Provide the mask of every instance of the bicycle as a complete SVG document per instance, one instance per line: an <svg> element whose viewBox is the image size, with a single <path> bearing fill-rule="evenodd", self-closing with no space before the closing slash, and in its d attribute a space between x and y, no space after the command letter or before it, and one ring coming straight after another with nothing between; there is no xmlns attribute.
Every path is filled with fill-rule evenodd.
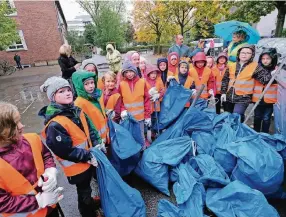
<svg viewBox="0 0 286 217"><path fill-rule="evenodd" d="M10 75L14 73L16 70L16 68L15 67L10 65L8 61L4 60L5 61L0 61L0 76L6 75Z"/></svg>

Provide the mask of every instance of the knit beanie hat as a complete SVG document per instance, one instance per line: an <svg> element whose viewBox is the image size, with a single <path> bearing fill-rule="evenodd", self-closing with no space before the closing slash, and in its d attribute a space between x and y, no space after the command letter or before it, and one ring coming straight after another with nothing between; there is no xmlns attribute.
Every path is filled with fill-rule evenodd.
<svg viewBox="0 0 286 217"><path fill-rule="evenodd" d="M44 82L44 84L40 86L41 93L42 92L46 92L47 94L47 96L50 101L54 101L54 96L56 92L60 89L64 87L68 87L72 88L71 87L69 83L69 82L61 77L54 76L49 78Z"/></svg>
<svg viewBox="0 0 286 217"><path fill-rule="evenodd" d="M125 61L123 64L122 74L124 77L124 73L127 71L133 71L137 76L138 74L138 72L136 67L129 61Z"/></svg>
<svg viewBox="0 0 286 217"><path fill-rule="evenodd" d="M94 80L94 77L89 77L85 79L83 79L83 83L84 85L86 81L90 80Z"/></svg>

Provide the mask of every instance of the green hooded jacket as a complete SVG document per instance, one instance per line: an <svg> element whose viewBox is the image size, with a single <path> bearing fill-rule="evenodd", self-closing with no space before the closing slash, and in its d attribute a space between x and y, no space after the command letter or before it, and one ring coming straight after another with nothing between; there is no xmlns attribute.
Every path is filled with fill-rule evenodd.
<svg viewBox="0 0 286 217"><path fill-rule="evenodd" d="M103 113L104 112L101 107L100 104L99 100L102 95L102 91L99 89L97 89L97 76L95 73L86 71L87 70L79 70L72 74L72 81L78 97L81 97L89 101L95 106ZM87 93L84 88L84 80L90 78L92 77L94 78L95 88L94 92L91 94Z"/></svg>

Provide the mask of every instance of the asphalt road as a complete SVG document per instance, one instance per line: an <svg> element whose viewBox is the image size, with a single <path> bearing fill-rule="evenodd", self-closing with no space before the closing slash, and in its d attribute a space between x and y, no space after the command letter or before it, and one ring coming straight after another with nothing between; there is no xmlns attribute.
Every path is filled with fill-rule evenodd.
<svg viewBox="0 0 286 217"><path fill-rule="evenodd" d="M22 71L18 71L12 75L7 77L0 77L0 100L9 101L17 106L22 114L22 122L26 125L25 130L27 132L34 132L39 133L43 127L43 121L36 115L42 106L49 104L45 95L39 92L39 86L49 77L53 75L61 75L59 66L52 66L50 67L42 67L26 69ZM169 197L162 194L141 179L133 175L129 184L140 191L146 204L148 217L153 217L157 216L157 205L159 200L165 198L171 200L174 204L175 202L174 194ZM68 184L67 179L60 172L59 181L59 185L64 187L64 199L60 204L64 212L66 217L80 217L77 207L77 195L74 186ZM286 217L286 202L274 201L273 204L278 210L281 216L282 217ZM91 186L94 190L93 195L98 195L96 184L94 181ZM103 57L96 57L97 61L101 62L106 59ZM150 56L150 62L154 63L155 58Z"/></svg>

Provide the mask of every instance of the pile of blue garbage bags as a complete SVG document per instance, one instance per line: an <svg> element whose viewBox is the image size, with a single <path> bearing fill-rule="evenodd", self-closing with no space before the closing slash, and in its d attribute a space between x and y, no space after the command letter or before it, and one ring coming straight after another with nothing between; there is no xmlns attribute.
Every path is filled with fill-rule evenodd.
<svg viewBox="0 0 286 217"><path fill-rule="evenodd" d="M256 132L246 125L240 122L240 116L236 114L224 113L217 116L214 111L207 108L207 101L199 100L194 107L184 109L185 103L189 100L192 93L174 82L167 92L162 103L162 107L158 122L159 129L166 129L146 150L142 150L144 140L138 132L140 128L138 123L130 116L125 122L117 124L110 120L109 123L111 142L112 147L110 161L98 150L92 150L99 161L100 165L97 169L97 177L105 216L146 216L146 210L144 202L139 192L122 181L121 177L134 172L159 191L170 197L172 190L176 200L176 205L165 199L158 202L158 217L208 217L207 213L212 212L218 217L240 217L244 216L255 217L279 217L278 213L268 202L266 198L282 198L286 199L286 195L282 188L284 177L284 163L286 159L286 139L281 135L272 135Z"/></svg>

